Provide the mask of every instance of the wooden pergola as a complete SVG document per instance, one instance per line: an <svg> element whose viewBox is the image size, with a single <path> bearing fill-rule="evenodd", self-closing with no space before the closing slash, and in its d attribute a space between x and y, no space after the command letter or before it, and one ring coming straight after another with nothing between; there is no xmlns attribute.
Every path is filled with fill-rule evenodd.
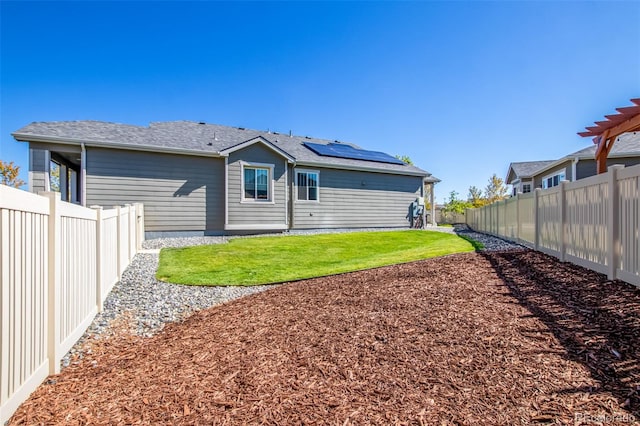
<svg viewBox="0 0 640 426"><path fill-rule="evenodd" d="M596 121L594 126L588 126L585 131L577 133L583 137L593 137L594 144L598 145L595 156L597 164L597 170L598 174L607 172L607 158L617 138L623 133L640 130L640 98L630 99L634 105L625 107L617 108L618 114L606 115L604 121Z"/></svg>

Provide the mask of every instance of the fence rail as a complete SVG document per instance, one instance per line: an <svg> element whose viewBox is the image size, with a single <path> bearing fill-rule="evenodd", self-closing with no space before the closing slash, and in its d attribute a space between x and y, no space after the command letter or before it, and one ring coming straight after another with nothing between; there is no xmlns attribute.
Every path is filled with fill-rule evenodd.
<svg viewBox="0 0 640 426"><path fill-rule="evenodd" d="M102 306L107 295L139 248L144 235L143 209L141 203L107 210L98 207L91 209L60 201L60 193L44 193L38 195L0 185L0 387L0 424L4 423L27 397L48 375L59 372L61 359L82 335Z"/></svg>
<svg viewBox="0 0 640 426"><path fill-rule="evenodd" d="M563 261L569 261L608 275L609 279L620 279L640 287L640 165L626 168L617 165L610 167L607 173L573 182L562 181L559 186L545 190L537 189L531 194L524 194L477 209L471 209L466 211L466 222L472 229L514 241L554 256Z"/></svg>

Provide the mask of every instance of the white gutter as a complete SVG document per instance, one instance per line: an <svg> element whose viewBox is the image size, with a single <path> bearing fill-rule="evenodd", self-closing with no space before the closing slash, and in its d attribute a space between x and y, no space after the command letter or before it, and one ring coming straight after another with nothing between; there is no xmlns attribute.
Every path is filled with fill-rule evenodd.
<svg viewBox="0 0 640 426"><path fill-rule="evenodd" d="M572 162L572 181L576 181L577 179L577 164L580 160L580 158L579 157L575 157Z"/></svg>

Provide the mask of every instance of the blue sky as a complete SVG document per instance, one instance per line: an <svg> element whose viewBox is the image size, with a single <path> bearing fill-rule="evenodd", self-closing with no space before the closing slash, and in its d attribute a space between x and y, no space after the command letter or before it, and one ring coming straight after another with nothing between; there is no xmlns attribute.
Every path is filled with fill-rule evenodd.
<svg viewBox="0 0 640 426"><path fill-rule="evenodd" d="M1 0L0 5L0 143L0 159L19 163L26 181L28 152L26 144L15 142L10 133L33 121L80 120L90 119L144 125L152 121L188 120L279 131L356 143L368 149L410 156L417 165L443 180L435 189L440 202L454 189L466 198L469 186L484 187L493 172L504 178L510 161L555 159L589 145L591 140L578 137L575 133L640 95L640 2L274 2L13 2Z"/></svg>

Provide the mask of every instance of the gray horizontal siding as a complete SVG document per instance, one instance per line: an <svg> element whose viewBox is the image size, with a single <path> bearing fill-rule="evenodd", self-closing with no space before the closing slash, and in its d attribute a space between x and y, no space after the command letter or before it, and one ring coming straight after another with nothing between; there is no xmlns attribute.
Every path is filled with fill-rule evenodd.
<svg viewBox="0 0 640 426"><path fill-rule="evenodd" d="M48 167L46 163L47 156L45 150L29 148L31 153L30 158L29 170L31 175L31 180L30 191L36 193L46 190L46 180Z"/></svg>
<svg viewBox="0 0 640 426"><path fill-rule="evenodd" d="M47 150L55 152L68 153L74 153L78 154L81 153L81 145L65 144L59 144L36 142L30 142L29 144L31 148L41 150Z"/></svg>
<svg viewBox="0 0 640 426"><path fill-rule="evenodd" d="M409 205L421 193L422 177L417 177L328 169L315 169L320 172L319 181L319 202L294 201L293 228L298 229L325 228L382 227L399 227L408 226L407 214ZM296 178L292 175L292 181Z"/></svg>
<svg viewBox="0 0 640 426"><path fill-rule="evenodd" d="M547 176L556 174L562 171L566 172L565 173L565 179L571 181L572 179L572 162L569 160L553 168L546 170L538 175L534 176L534 188L542 188L542 182L543 178Z"/></svg>
<svg viewBox="0 0 640 426"><path fill-rule="evenodd" d="M99 205L108 206L139 202L144 203L145 213L145 230L151 232L174 231L222 231L224 226L224 163L223 159L157 153L87 148L87 179L86 187L87 205Z"/></svg>
<svg viewBox="0 0 640 426"><path fill-rule="evenodd" d="M228 160L228 225L287 225L287 187L286 160L280 155L260 144L255 144L230 154ZM242 161L249 163L273 164L274 168L272 202L242 202Z"/></svg>
<svg viewBox="0 0 640 426"><path fill-rule="evenodd" d="M581 160L577 163L576 168L576 174L578 179L582 179L588 177L593 176L597 174L597 168L595 159ZM640 164L640 156L636 157L612 158L607 159L607 167L617 164L625 165L627 167L635 165Z"/></svg>

